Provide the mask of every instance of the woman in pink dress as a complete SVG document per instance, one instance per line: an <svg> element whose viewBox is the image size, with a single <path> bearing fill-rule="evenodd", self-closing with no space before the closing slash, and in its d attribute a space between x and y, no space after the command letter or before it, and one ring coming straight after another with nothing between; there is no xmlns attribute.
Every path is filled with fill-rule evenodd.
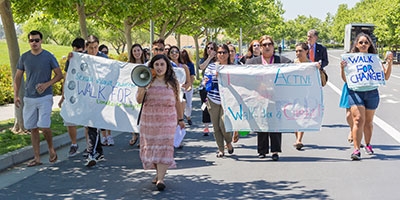
<svg viewBox="0 0 400 200"><path fill-rule="evenodd" d="M179 99L179 95L180 87L168 58L164 55L155 55L149 63L149 67L154 70L155 74L150 85L145 88L138 88L137 96L136 97L138 103L144 103L142 113L140 124L140 139L141 143L140 148L140 156L145 170L152 169L156 169L157 175L152 181L152 183L156 184L158 190L161 191L165 188L164 178L168 168L175 168L176 164L174 160L174 149L173 145L174 141L174 136L177 124L177 122L182 129L185 126L183 118L183 114ZM144 95L145 97L143 102Z"/></svg>

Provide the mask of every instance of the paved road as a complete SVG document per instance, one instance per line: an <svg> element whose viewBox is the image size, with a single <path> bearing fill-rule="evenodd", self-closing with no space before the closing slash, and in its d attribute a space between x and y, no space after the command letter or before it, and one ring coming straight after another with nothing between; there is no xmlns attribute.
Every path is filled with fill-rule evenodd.
<svg viewBox="0 0 400 200"><path fill-rule="evenodd" d="M166 178L167 189L159 193L150 181L156 172L143 170L139 157L139 149L127 145L131 134L114 132L116 145L111 147L105 147L106 160L89 169L83 166L81 154L69 159L65 157L69 148L65 147L58 150L60 161L53 165L47 164L34 168L27 168L21 164L0 174L0 199L386 199L398 199L400 193L398 189L400 150L399 140L395 139L400 128L400 124L396 123L399 106L397 102L400 98L397 90L400 76L400 68L395 68L391 79L386 86L380 87L381 103L376 115L379 119L374 126L373 146L377 154L369 156L362 152L362 162L349 161L352 148L347 141L348 128L344 116L344 110L338 108L339 96L337 87L341 89L343 83L339 77L338 57L341 51L330 51L330 64L327 70L329 75L329 84L324 88L325 114L321 131L306 133L304 139L305 146L303 151L296 151L292 145L295 139L293 134L283 134L283 152L278 162L273 162L270 158L258 160L256 150L256 135L251 135L241 138L235 145L235 154L221 158L215 158L216 146L212 136L206 137L202 136L201 118L199 98L195 99L193 120L195 124L188 129L184 148L175 152L178 168L168 171ZM80 140L80 146L85 147L84 141ZM49 157L42 157L43 162Z"/></svg>

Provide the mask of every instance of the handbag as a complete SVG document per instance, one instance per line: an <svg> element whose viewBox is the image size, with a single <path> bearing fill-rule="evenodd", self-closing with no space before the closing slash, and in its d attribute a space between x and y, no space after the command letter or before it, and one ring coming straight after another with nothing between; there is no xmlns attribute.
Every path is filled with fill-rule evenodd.
<svg viewBox="0 0 400 200"><path fill-rule="evenodd" d="M325 70L321 68L321 69L318 70L320 71L321 85L324 87L325 86L328 80L328 76Z"/></svg>

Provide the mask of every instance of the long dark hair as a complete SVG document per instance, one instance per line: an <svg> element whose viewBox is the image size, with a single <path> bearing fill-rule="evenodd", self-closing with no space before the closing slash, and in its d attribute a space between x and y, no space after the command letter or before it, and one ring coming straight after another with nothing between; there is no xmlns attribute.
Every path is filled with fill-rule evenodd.
<svg viewBox="0 0 400 200"><path fill-rule="evenodd" d="M137 43L133 44L130 50L129 61L129 62L134 63L135 61L135 59L133 55L132 56L133 50L135 47L139 47L141 49L142 53L141 57L140 58L141 64L144 64L146 61L145 53L146 53L143 49L141 45Z"/></svg>
<svg viewBox="0 0 400 200"><path fill-rule="evenodd" d="M174 92L176 100L177 101L179 101L179 94L178 85L178 81L176 77L175 73L172 67L171 62L164 54L157 54L159 55L155 55L151 60L148 66L150 67L148 68L154 69L154 63L159 60L162 59L166 62L167 69L164 77L165 82L167 85L168 86L172 86L172 88Z"/></svg>
<svg viewBox="0 0 400 200"><path fill-rule="evenodd" d="M206 46L205 47L203 55L203 59L206 60L208 57L209 56L207 52L209 44L210 46L210 43L213 47L213 50L216 51L217 51L217 44L213 42L208 42ZM216 57L214 57L213 59L214 63L216 61Z"/></svg>
<svg viewBox="0 0 400 200"><path fill-rule="evenodd" d="M360 38L364 36L365 37L366 37L370 45L368 49L368 53L371 53L376 54L377 52L373 42L372 41L371 37L369 35L362 32L358 34L353 43L353 48L352 46L351 53L361 52L360 51L357 46L358 43Z"/></svg>
<svg viewBox="0 0 400 200"><path fill-rule="evenodd" d="M184 48L181 52L181 55L182 61L184 64L193 63L189 55L189 52L185 49Z"/></svg>

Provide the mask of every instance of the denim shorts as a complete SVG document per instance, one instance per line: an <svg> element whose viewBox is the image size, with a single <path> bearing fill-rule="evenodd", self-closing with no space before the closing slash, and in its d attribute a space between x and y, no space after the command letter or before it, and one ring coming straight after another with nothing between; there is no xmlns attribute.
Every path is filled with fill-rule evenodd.
<svg viewBox="0 0 400 200"><path fill-rule="evenodd" d="M375 90L368 91L364 91L364 92L349 90L348 99L349 105L352 106L356 105L357 106L363 106L368 110L374 110L378 107L380 99L379 97L379 93L377 89L373 89Z"/></svg>

